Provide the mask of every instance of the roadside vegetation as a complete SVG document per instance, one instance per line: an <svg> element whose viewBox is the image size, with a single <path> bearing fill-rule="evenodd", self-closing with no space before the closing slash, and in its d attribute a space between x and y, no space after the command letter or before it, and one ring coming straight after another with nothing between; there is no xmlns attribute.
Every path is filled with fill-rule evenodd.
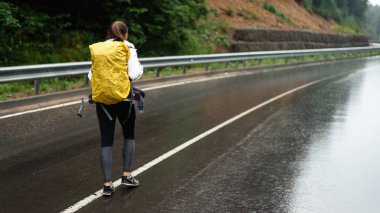
<svg viewBox="0 0 380 213"><path fill-rule="evenodd" d="M293 21L289 18L285 16L282 12L275 8L276 7L269 3L264 3L263 6L263 8L271 13L273 13L279 20L281 22L291 24L289 25L293 24Z"/></svg>
<svg viewBox="0 0 380 213"><path fill-rule="evenodd" d="M128 24L130 33L129 40L133 42L139 51L140 56L161 56L206 53L213 53L215 45L224 45L217 27L208 20L208 9L204 0L186 0L182 1L164 0L137 1L127 0L86 0L78 1L36 0L31 4L29 0L13 0L11 1L0 1L0 66L6 66L63 62L78 61L86 61L90 59L88 45L105 39L106 30L110 23L116 20L122 20Z"/></svg>
<svg viewBox="0 0 380 213"><path fill-rule="evenodd" d="M240 11L237 14L237 15L242 17L248 20L257 20L258 18L254 12L253 14L253 12L246 9L244 9Z"/></svg>
<svg viewBox="0 0 380 213"><path fill-rule="evenodd" d="M368 0L297 0L297 2L301 4L310 12L314 12L320 15L325 18L334 20L340 24L339 30L343 33L354 33L358 34L364 31L363 25L366 21L366 13L368 5Z"/></svg>
<svg viewBox="0 0 380 213"><path fill-rule="evenodd" d="M380 6L377 6L369 5L369 7L367 15L367 25L366 29L370 36L371 36L371 40L374 42L380 43Z"/></svg>
<svg viewBox="0 0 380 213"><path fill-rule="evenodd" d="M6 1L0 0L0 66L7 66L82 61L90 60L88 45L105 39L106 27L115 20L123 20L128 24L130 32L130 40L135 44L141 57L213 53L217 47L227 48L228 44L227 31L232 26L227 26L224 21L220 19L220 12L215 9L209 9L206 0L159 0L143 1L121 0L96 0L66 1L62 7L62 1L56 0L34 0L32 5L29 0L18 0ZM296 0L311 12L319 14L326 18L335 20L341 24L340 31L362 33L360 26L366 19L367 0ZM246 0L252 5L262 8L276 16L279 22L291 25L295 22L272 4L264 1L252 0ZM259 20L254 10L238 9L229 5L224 12L229 17L239 16L248 21Z"/></svg>
<svg viewBox="0 0 380 213"><path fill-rule="evenodd" d="M75 76L77 77L61 77L45 79L40 80L39 88L40 94L46 94L55 92L75 89L87 87L88 85L84 84L85 80L83 76L81 77ZM5 100L31 96L35 95L34 85L34 81L21 81L23 82L6 83L0 84L0 100L4 101Z"/></svg>

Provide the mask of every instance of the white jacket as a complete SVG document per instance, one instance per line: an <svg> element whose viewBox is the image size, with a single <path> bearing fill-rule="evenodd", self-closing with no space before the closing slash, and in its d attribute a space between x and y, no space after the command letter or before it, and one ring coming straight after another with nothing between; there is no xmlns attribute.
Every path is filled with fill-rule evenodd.
<svg viewBox="0 0 380 213"><path fill-rule="evenodd" d="M130 57L128 61L128 74L129 76L132 80L136 80L140 78L143 74L143 67L139 61L137 55L137 49L135 49L134 45L131 43L125 40L124 43L129 47L130 51ZM92 76L91 69L88 74L88 79L91 80ZM106 40L112 42L113 40L114 39L109 39L111 40Z"/></svg>

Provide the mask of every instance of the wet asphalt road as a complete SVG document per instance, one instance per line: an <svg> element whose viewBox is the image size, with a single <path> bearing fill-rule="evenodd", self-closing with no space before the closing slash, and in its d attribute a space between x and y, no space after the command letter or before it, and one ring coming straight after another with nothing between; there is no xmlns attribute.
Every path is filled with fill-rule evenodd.
<svg viewBox="0 0 380 213"><path fill-rule="evenodd" d="M344 75L317 84L287 96L256 111L227 126L139 175L141 186L137 188L119 187L111 199L100 198L78 212L306 212L376 212L380 207L380 164L378 152L380 145L380 101L378 94L380 90L380 63L378 59L359 60L241 76L172 87L149 91L145 113L138 116L136 135L137 140L135 168L140 166L232 117L269 99L289 90L318 79L338 74ZM2 190L0 197L0 210L7 212L59 212L101 188L102 179L98 160L99 144L98 126L93 106L86 106L87 112L84 119L76 118L77 105L0 120L0 183ZM113 176L117 180L121 172L121 132L119 127L115 136Z"/></svg>

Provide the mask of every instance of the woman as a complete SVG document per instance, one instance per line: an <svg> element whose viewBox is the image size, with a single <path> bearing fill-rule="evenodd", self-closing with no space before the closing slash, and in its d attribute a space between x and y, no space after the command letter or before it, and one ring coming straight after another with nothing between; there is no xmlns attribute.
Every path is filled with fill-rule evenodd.
<svg viewBox="0 0 380 213"><path fill-rule="evenodd" d="M96 103L96 109L101 135L101 147L100 156L101 166L104 178L103 195L106 196L110 196L115 190L112 183L112 179L111 175L112 171L112 150L115 127L116 119L117 118L121 124L124 138L123 157L123 163L122 184L129 186L139 186L139 181L131 175L135 146L135 141L134 130L136 114L135 111L135 107L130 95L120 100L122 101L112 104L105 104L94 99ZM134 45L127 41L128 35L128 29L126 24L120 21L115 21L108 30L107 42L123 42L127 46L125 49L126 54L122 55L118 54L124 62L117 67L120 68L122 64L127 75L126 76L133 80L140 78L143 73L141 66L137 68L130 65L126 71L125 68L127 67L125 63L131 64L130 58L134 57L137 60L136 50L134 49ZM94 53L95 52L90 45L91 53L93 61L93 65L89 74L89 79L93 78L92 84L96 83L99 84L107 84L107 78L110 76L102 77L99 73L102 69L95 69L94 64L96 64L94 60L98 60L99 56ZM128 91L133 89L127 79L123 84L128 84ZM117 66L109 68L114 71ZM110 69L105 69L103 74L107 72ZM97 64L106 64L103 62L97 62ZM107 59L109 57L103 57L103 61ZM94 94L94 86L92 85L93 92ZM109 85L102 85L106 87Z"/></svg>

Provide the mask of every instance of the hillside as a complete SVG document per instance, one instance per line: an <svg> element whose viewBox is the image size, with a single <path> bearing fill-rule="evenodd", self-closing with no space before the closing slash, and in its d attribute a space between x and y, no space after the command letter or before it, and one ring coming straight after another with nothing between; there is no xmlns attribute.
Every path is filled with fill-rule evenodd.
<svg viewBox="0 0 380 213"><path fill-rule="evenodd" d="M88 1L67 1L63 8L59 1L35 0L32 5L29 0L0 0L0 45L0 66L8 66L32 64L54 63L90 60L88 45L104 39L108 25L116 20L123 20L127 22L130 30L129 40L138 47L140 56L145 57L176 55L205 54L223 51L227 51L233 42L233 28L294 29L322 33L338 34L343 32L357 34L364 32L363 25L368 0L236 0L194 0L178 1L166 0L132 1L109 0L99 1L95 4L88 4ZM296 1L307 8L299 5Z"/></svg>
<svg viewBox="0 0 380 213"><path fill-rule="evenodd" d="M215 21L219 22L222 21L226 22L230 28L253 27L258 28L268 28L291 29L296 29L309 30L314 32L333 33L339 33L339 26L336 22L327 20L315 14L311 13L303 7L297 4L295 0L208 0L207 4L214 15ZM277 15L263 8L265 3L273 6L277 12ZM280 15L282 12L283 16Z"/></svg>

